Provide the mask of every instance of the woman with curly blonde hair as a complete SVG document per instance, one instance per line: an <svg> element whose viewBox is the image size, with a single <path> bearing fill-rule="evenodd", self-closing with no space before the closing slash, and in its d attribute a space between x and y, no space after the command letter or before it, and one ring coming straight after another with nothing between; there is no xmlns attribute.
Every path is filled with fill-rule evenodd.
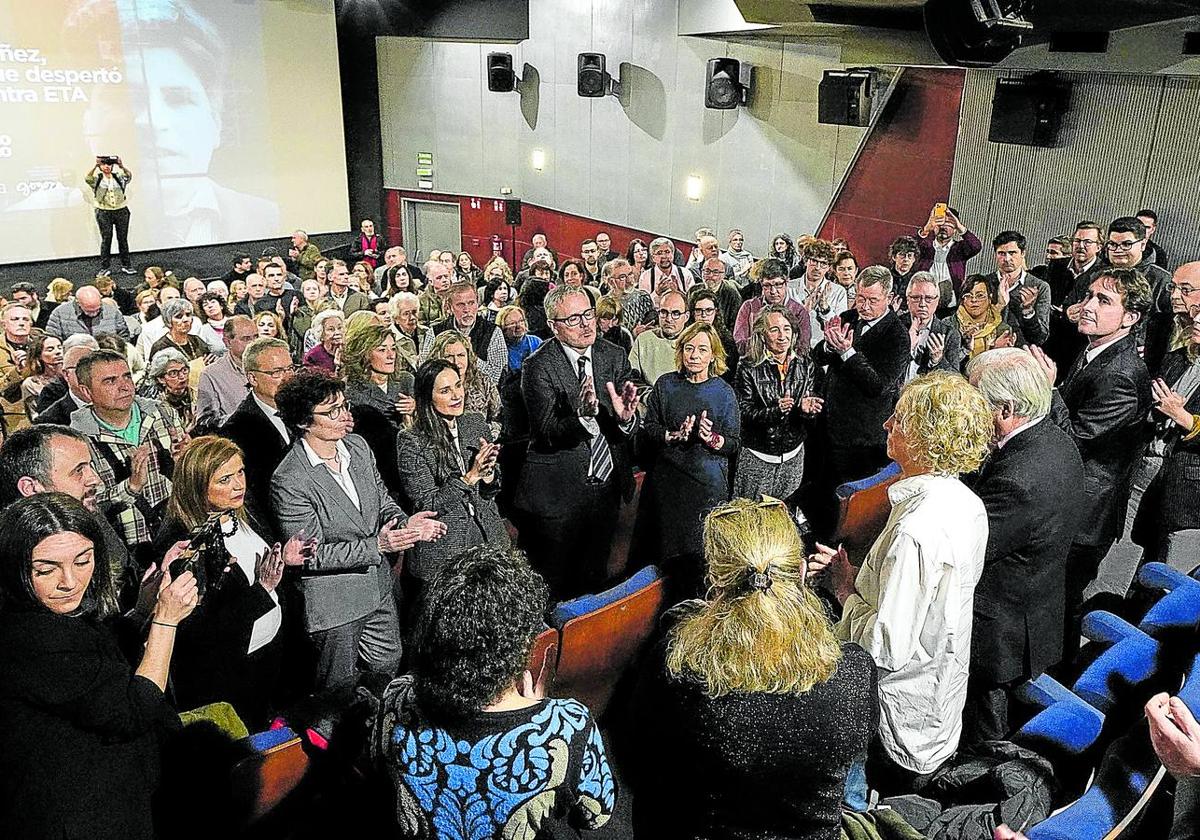
<svg viewBox="0 0 1200 840"><path fill-rule="evenodd" d="M886 422L888 455L901 467L901 478L887 490L893 508L883 530L870 549L860 569L851 564L844 550L821 546L809 559L810 575L827 568L828 585L844 609L836 629L840 638L863 645L878 666L881 722L867 765L867 781L885 795L917 791L958 748L967 686L974 590L982 573L989 525L983 503L957 476L979 469L995 431L989 403L960 375L938 370L912 380L902 391L892 416Z"/></svg>
<svg viewBox="0 0 1200 840"><path fill-rule="evenodd" d="M685 602L668 615L679 619L644 670L638 689L640 760L631 764L639 774L634 816L637 837L779 837L838 838L840 806L850 764L865 753L877 719L875 665L858 645L838 642L819 599L808 588L803 544L783 502L764 495L758 502L738 498L709 512L704 523L707 599Z"/></svg>

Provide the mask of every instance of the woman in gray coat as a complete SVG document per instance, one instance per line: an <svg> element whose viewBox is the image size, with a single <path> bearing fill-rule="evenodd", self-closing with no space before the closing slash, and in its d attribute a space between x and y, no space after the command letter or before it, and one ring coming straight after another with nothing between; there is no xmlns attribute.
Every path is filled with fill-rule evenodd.
<svg viewBox="0 0 1200 840"><path fill-rule="evenodd" d="M499 448L483 415L464 411L465 400L462 380L453 363L433 358L420 366L415 376L415 408L413 429L400 432L397 438L397 463L402 492L417 509L432 511L447 528L447 535L436 542L418 543L404 569L406 599L418 597L423 584L440 566L470 546L485 544L507 546L510 540L494 500L500 486L497 459Z"/></svg>

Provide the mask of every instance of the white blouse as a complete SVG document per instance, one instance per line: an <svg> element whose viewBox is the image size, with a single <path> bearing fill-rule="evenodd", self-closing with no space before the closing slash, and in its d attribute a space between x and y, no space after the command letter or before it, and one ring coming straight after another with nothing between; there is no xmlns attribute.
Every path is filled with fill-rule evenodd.
<svg viewBox="0 0 1200 840"><path fill-rule="evenodd" d="M955 752L960 738L970 656L974 590L982 574L989 527L985 509L979 498L956 478L940 475L921 475L899 480L887 490L893 507L885 528L870 550L855 581L855 592L846 602L836 629L840 638L858 643L873 656L879 675L881 741L892 760L915 773L931 773Z"/></svg>
<svg viewBox="0 0 1200 840"><path fill-rule="evenodd" d="M225 547L252 585L256 582L256 561L258 556L270 549L268 545L246 522L241 522L233 535L223 537ZM247 653L253 653L271 642L280 630L282 614L277 593L273 590L269 594L275 605L271 610L254 621Z"/></svg>

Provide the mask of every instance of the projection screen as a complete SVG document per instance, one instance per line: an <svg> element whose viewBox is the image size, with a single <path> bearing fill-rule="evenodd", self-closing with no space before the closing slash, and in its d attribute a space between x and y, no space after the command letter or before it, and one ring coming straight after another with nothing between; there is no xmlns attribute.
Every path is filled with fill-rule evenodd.
<svg viewBox="0 0 1200 840"><path fill-rule="evenodd" d="M93 209L94 194L83 182L99 155L119 156L134 178L129 186L130 244L133 251L278 237L298 227L313 233L350 229L333 0L0 0L0 264L97 254L99 237Z"/></svg>

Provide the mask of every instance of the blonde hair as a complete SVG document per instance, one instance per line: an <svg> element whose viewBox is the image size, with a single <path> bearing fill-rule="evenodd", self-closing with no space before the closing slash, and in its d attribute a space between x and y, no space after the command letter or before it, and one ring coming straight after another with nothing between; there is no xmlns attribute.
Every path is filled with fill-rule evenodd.
<svg viewBox="0 0 1200 840"><path fill-rule="evenodd" d="M53 302L61 303L66 302L74 289L74 284L70 281L62 277L52 279L48 286L48 298Z"/></svg>
<svg viewBox="0 0 1200 840"><path fill-rule="evenodd" d="M347 333L343 348L343 369L347 383L369 382L371 373L369 360L370 354L385 343L389 337L395 339L390 328L381 324L368 323Z"/></svg>
<svg viewBox="0 0 1200 840"><path fill-rule="evenodd" d="M273 322L276 332L275 338L286 339L286 334L282 321L276 313L268 310L263 310L255 313L253 324L255 325L256 333L260 325L260 322L264 316L269 317Z"/></svg>
<svg viewBox="0 0 1200 840"><path fill-rule="evenodd" d="M973 472L982 464L995 433L994 422L990 406L979 391L960 375L943 371L934 371L910 381L901 392L894 413L894 420L906 440L909 454L918 465L933 473L956 475Z"/></svg>
<svg viewBox="0 0 1200 840"><path fill-rule="evenodd" d="M717 331L712 325L705 322L694 322L687 326L675 341L675 351L674 355L676 370L682 372L684 368L684 346L699 334L704 333L708 338L712 355L712 359L709 364L709 376L721 376L727 369L726 355L720 336Z"/></svg>
<svg viewBox="0 0 1200 840"><path fill-rule="evenodd" d="M666 663L672 676L692 675L703 681L707 696L718 697L734 692L756 692L776 694L802 693L832 678L843 652L819 600L805 585L806 566L802 542L783 502L765 496L759 503L739 498L709 513L704 522L704 543L709 590L707 600L689 604L690 613L671 631Z"/></svg>
<svg viewBox="0 0 1200 840"><path fill-rule="evenodd" d="M228 439L213 435L205 435L190 441L176 462L172 479L172 490L168 505L168 515L182 523L190 531L205 522L211 513L208 502L208 485L218 469L234 457L243 457L242 449ZM244 519L244 507L236 512L237 517Z"/></svg>

